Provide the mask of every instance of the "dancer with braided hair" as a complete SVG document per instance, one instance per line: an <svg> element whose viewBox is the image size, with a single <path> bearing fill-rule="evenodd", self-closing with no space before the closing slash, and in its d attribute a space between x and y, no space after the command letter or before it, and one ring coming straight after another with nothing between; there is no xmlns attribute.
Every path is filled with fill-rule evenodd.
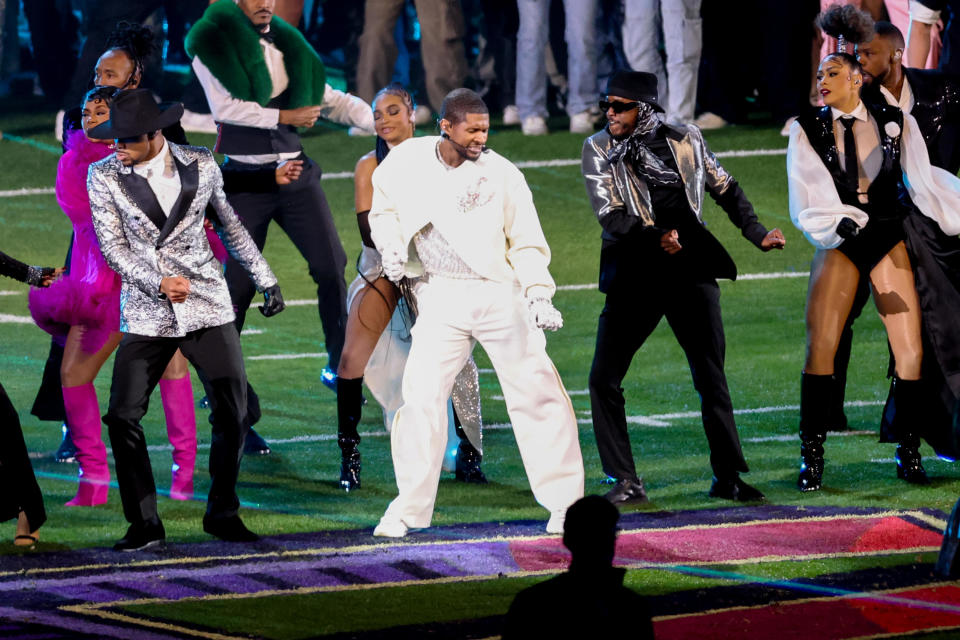
<svg viewBox="0 0 960 640"><path fill-rule="evenodd" d="M120 278L105 262L93 228L86 182L89 165L112 154L108 141L90 139L85 133L109 118L110 105L117 90L112 87L98 87L87 93L82 110L82 130L70 132L66 141L67 149L58 166L56 193L59 204L72 223L74 233L68 274L46 289L33 289L30 294L30 308L34 321L65 348L59 374L65 411L80 465L80 482L77 493L67 506L95 506L106 502L110 475L101 433L100 410L93 382L102 366L119 344ZM193 495L193 474L197 448L192 386L186 359L178 351L164 371L160 386L169 439L174 449L170 497L186 501Z"/></svg>

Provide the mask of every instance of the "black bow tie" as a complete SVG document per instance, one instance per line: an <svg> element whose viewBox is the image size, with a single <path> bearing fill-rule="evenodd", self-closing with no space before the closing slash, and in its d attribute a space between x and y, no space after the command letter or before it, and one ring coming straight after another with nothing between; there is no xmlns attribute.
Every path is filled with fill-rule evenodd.
<svg viewBox="0 0 960 640"><path fill-rule="evenodd" d="M274 43L275 35L273 31L268 28L268 26L261 31L257 31L260 38L270 43Z"/></svg>

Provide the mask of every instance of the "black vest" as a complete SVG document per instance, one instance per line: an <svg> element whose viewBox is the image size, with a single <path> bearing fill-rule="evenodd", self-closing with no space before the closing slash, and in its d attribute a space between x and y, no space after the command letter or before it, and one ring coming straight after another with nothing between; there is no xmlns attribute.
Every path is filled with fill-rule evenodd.
<svg viewBox="0 0 960 640"><path fill-rule="evenodd" d="M257 155L276 154L302 151L302 146L297 129L294 125L279 124L275 130L217 122L218 135L214 151L227 155ZM289 89L270 100L266 107L280 109L286 108L289 98Z"/></svg>
<svg viewBox="0 0 960 640"><path fill-rule="evenodd" d="M880 171L867 190L868 204L859 202L858 193L847 184L846 177L839 161L839 155L834 134L832 113L830 107L825 107L798 117L798 121L816 152L832 176L838 195L844 204L859 208L872 217L886 218L895 217L899 218L909 214L913 206L904 183L900 160L903 115L899 108L888 105L864 103L868 111L877 122L883 158ZM887 123L895 123L901 132L893 138L886 132Z"/></svg>

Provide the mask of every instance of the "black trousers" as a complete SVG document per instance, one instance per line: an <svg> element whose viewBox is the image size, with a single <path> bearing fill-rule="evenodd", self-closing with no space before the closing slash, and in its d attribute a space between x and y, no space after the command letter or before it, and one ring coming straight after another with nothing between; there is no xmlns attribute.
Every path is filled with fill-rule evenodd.
<svg viewBox="0 0 960 640"><path fill-rule="evenodd" d="M18 415L4 388L0 384L0 522L18 517L20 511L24 511L32 531L37 529L47 520L42 495L34 474L32 466L24 440Z"/></svg>
<svg viewBox="0 0 960 640"><path fill-rule="evenodd" d="M702 419L710 450L710 459L714 475L721 479L728 479L748 470L741 448L724 371L725 341L719 301L720 291L716 281L692 281L673 279L650 283L637 279L629 291L610 292L599 320L595 353L589 380L594 431L604 472L615 479L638 481L627 428L622 383L634 356L664 315L687 358L695 387L701 398Z"/></svg>
<svg viewBox="0 0 960 640"><path fill-rule="evenodd" d="M143 430L140 421L148 408L149 399L171 357L178 348L193 365L205 374L202 378L211 408L212 437L209 464L211 487L208 497L207 515L214 518L235 516L239 507L236 486L245 435L249 428L247 414L246 377L238 333L233 323L198 330L178 339L125 334L116 352L109 408L104 420L107 426L115 460L117 478L125 517L132 525L158 522L155 485Z"/></svg>
<svg viewBox="0 0 960 640"><path fill-rule="evenodd" d="M279 192L264 193L238 192L228 193L228 200L262 252L270 223L274 220L287 234L306 261L310 275L317 285L318 307L331 369L336 371L344 344L347 313L345 273L347 258L335 227L331 211L320 183L321 173L320 166L305 157L304 170L299 179L292 184L280 187ZM236 312L236 323L238 330L242 329L247 310L256 292L248 273L231 257L226 266L226 278ZM223 167L224 172L250 167L260 169L263 165L244 165L228 161Z"/></svg>

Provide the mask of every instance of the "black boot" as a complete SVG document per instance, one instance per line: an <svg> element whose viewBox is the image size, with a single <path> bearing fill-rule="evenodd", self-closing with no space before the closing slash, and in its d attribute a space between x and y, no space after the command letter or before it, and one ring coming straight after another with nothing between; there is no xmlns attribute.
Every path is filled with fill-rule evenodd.
<svg viewBox="0 0 960 640"><path fill-rule="evenodd" d="M361 457L358 448L360 438L357 428L361 417L362 395L362 378L348 379L340 377L337 381L338 431L338 443L341 450L341 461L340 484L341 488L348 492L361 487L360 475L361 469Z"/></svg>
<svg viewBox="0 0 960 640"><path fill-rule="evenodd" d="M916 432L922 427L924 400L923 396L924 382L919 380L913 381L899 379L894 375L891 385L891 389L895 410L892 422L892 429L899 445L896 451L897 477L912 484L925 485L931 483L923 467L919 450L920 439Z"/></svg>
<svg viewBox="0 0 960 640"><path fill-rule="evenodd" d="M820 490L822 483L822 478L824 467L824 443L826 436L827 418L826 412L831 409L827 400L832 397L836 382L831 375L816 375L803 373L801 384L800 432L801 448L801 464L797 487L804 492Z"/></svg>
<svg viewBox="0 0 960 640"><path fill-rule="evenodd" d="M54 455L55 461L59 463L76 463L77 446L73 443L67 423L63 423L61 427L62 431L62 440Z"/></svg>
<svg viewBox="0 0 960 640"><path fill-rule="evenodd" d="M455 474L456 480L467 483L482 484L489 483L481 467L482 454L464 437L460 440L457 452Z"/></svg>
<svg viewBox="0 0 960 640"><path fill-rule="evenodd" d="M453 412L456 432L460 440L458 447L456 458L455 477L457 481L476 484L484 484L489 483L481 468L482 454L469 440L461 425L460 420L455 410Z"/></svg>

